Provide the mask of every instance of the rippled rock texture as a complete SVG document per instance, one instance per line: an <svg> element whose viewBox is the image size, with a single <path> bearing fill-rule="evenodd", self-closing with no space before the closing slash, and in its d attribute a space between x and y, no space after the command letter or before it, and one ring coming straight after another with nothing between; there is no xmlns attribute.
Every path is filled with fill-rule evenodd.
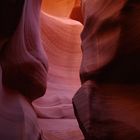
<svg viewBox="0 0 140 140"><path fill-rule="evenodd" d="M139 108L140 106L139 102L140 96L140 73L139 75L140 67L139 63L140 57L140 5L139 1L135 1L105 0L85 0L82 5L83 5L84 28L81 35L82 43L82 59L80 71L80 74L82 85L74 97L73 101L75 112L77 118L81 129L84 135L87 140L121 140L125 139L130 140L135 140L140 139L140 118Z"/></svg>
<svg viewBox="0 0 140 140"><path fill-rule="evenodd" d="M46 5L42 5L43 8L41 14L41 30L42 42L45 50L48 57L48 63L49 67L47 79L47 87L46 94L41 98L33 102L35 109L38 114L38 116L45 118L75 118L73 111L72 100L72 98L77 90L78 90L80 86L80 82L79 73L81 61L81 43L80 34L82 30L83 26L79 21L74 20L70 18L70 14L66 15L68 16L62 14L62 16L56 8L56 13L57 13L60 14L59 16L53 13L49 13L49 11L44 11L44 6L46 6L47 9L47 5ZM74 7L75 2L71 1L69 1L71 5L68 5L65 0L64 3L58 2L60 4L65 4L61 6L67 7L67 5L70 13ZM66 13L65 9L63 9L63 13ZM53 4L57 6L56 2ZM45 0L43 4L46 2L47 3Z"/></svg>
<svg viewBox="0 0 140 140"><path fill-rule="evenodd" d="M39 31L39 20L41 1L37 0L29 0L22 1L24 0L15 1L7 0L0 3L0 14L1 20L0 25L0 139L3 140L40 140L40 129L37 121L37 117L32 107L31 102L35 99L45 94L46 89L47 71L48 68L46 55L41 44L41 41Z"/></svg>
<svg viewBox="0 0 140 140"><path fill-rule="evenodd" d="M38 140L40 136L40 129L38 125L35 110L38 116L47 120L52 119L73 119L77 118L80 127L84 135L86 140L140 140L140 115L139 111L140 105L139 101L140 87L140 66L139 62L140 58L140 4L139 0L65 0L43 0L40 13L41 0L14 0L10 1L6 0L0 4L0 16L3 20L0 23L0 127L0 139L7 140ZM77 130L77 125L73 125L76 133L82 139L82 135ZM50 124L55 125L55 122L45 123L42 126L47 130L46 124ZM65 124L60 127L63 128ZM47 136L48 132L44 134Z"/></svg>

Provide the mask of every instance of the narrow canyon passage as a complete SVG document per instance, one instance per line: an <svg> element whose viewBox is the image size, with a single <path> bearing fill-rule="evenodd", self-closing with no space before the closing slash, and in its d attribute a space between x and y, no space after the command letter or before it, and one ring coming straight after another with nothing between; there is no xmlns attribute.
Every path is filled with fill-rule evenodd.
<svg viewBox="0 0 140 140"><path fill-rule="evenodd" d="M126 140L140 140L140 114L139 110L140 106L140 62L140 1L138 0L47 0L3 0L0 5L0 99L0 140Z"/></svg>
<svg viewBox="0 0 140 140"><path fill-rule="evenodd" d="M40 124L46 139L53 139L52 137L57 137L53 140L60 138L70 140L70 139L77 140L82 140L83 138L74 115L72 103L72 98L77 91L80 87L81 83L80 82L79 72L81 61L82 54L81 49L81 42L80 35L84 25L77 20L75 20L70 17L73 10L79 4L75 0L71 1L67 0L59 2L50 1L44 0L42 4L41 19L41 35L43 46L47 55L48 59L48 64L49 68L47 78L47 88L46 92L44 96L34 101L33 105L38 115ZM78 15L73 13L72 17L79 19Z"/></svg>
<svg viewBox="0 0 140 140"><path fill-rule="evenodd" d="M42 12L41 15L41 29L43 46L44 46L46 53L48 57L48 61L49 69L47 79L47 90L45 96L37 100L33 103L40 117L55 118L73 118L71 99L80 86L79 72L81 60L80 35L81 29L82 31L82 26L79 22L69 19L55 17Z"/></svg>

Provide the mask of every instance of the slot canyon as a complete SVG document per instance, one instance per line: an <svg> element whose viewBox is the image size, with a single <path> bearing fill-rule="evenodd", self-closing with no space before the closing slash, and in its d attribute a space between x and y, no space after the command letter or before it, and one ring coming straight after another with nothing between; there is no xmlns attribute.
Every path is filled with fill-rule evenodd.
<svg viewBox="0 0 140 140"><path fill-rule="evenodd" d="M0 5L0 16L1 20L0 25L0 140L125 140L140 140L140 115L139 111L140 105L140 62L140 0L3 0Z"/></svg>

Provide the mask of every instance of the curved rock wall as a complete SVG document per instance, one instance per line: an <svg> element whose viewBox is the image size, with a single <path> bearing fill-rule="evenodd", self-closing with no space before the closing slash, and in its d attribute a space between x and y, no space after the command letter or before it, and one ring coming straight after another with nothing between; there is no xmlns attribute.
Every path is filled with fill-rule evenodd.
<svg viewBox="0 0 140 140"><path fill-rule="evenodd" d="M15 1L7 0L5 1L1 1L0 8L0 16L1 20L0 25L2 25L0 31L0 139L3 140L38 140L40 139L40 130L36 114L32 108L31 101L45 94L46 89L47 69L47 60L46 55L41 44L41 41L39 33L39 17L41 0L24 0L26 1L21 0ZM10 15L11 17L7 16Z"/></svg>
<svg viewBox="0 0 140 140"><path fill-rule="evenodd" d="M8 40L6 45L4 46L3 51L0 57L0 61L3 72L3 84L12 89L17 90L31 100L33 100L41 96L45 93L46 88L47 66L47 59L43 49L41 43L39 32L39 25L40 1L36 2L30 1L25 1L25 5L23 9L23 13L20 20L19 25L18 25L16 30L10 39Z"/></svg>
<svg viewBox="0 0 140 140"><path fill-rule="evenodd" d="M49 69L47 79L47 90L45 96L33 102L34 108L35 106L36 111L40 117L53 118L74 118L72 103L72 100L71 102L73 96L80 86L79 72L81 61L81 45L80 34L82 30L83 25L79 22L65 17L59 17L46 13L46 11L42 11L41 16L41 28L42 42L47 54L48 58Z"/></svg>
<svg viewBox="0 0 140 140"><path fill-rule="evenodd" d="M83 133L87 140L121 140L125 139L130 140L135 140L140 139L140 114L138 110L140 106L139 102L140 98L140 73L139 75L140 67L139 63L140 57L140 2L136 0L137 1L105 0L83 0L84 27L81 35L82 43L82 61L80 71L82 85L74 97L73 100L75 111L80 127Z"/></svg>
<svg viewBox="0 0 140 140"><path fill-rule="evenodd" d="M52 0L43 0L42 3L42 10L47 13L54 16L63 17L69 17L70 14L75 4L75 0L62 0L60 1L56 0L50 1Z"/></svg>

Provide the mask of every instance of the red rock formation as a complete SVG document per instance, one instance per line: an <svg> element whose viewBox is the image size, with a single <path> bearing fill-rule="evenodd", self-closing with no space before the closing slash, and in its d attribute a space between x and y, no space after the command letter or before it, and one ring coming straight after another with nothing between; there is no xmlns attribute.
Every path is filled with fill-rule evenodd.
<svg viewBox="0 0 140 140"><path fill-rule="evenodd" d="M62 1L54 0L53 1L47 0L43 0L42 5L42 9L44 12L54 16L61 17L65 17L69 18L82 22L81 6L81 1L79 0L60 0Z"/></svg>
<svg viewBox="0 0 140 140"><path fill-rule="evenodd" d="M81 1L79 0L75 0L75 4L71 12L70 17L71 18L75 20L80 21L82 24L83 22L83 18L81 6Z"/></svg>
<svg viewBox="0 0 140 140"><path fill-rule="evenodd" d="M41 17L41 25L42 41L48 57L49 71L48 70L47 90L45 96L40 99L36 100L33 104L39 116L44 118L74 118L72 103L72 100L71 102L73 96L80 86L79 72L81 61L81 50L80 46L81 42L80 39L80 35L82 28L82 24L79 22L70 19L53 16L46 13L42 12Z"/></svg>
<svg viewBox="0 0 140 140"><path fill-rule="evenodd" d="M73 104L75 109L75 114L86 140L125 140L140 140L140 116L139 109L140 77L139 73L140 69L139 61L140 57L140 5L139 0L83 0L81 4L79 0L63 0L59 1L44 0L42 5L41 22L41 36L39 33L39 13L41 0L26 0L23 7L23 1L9 1L10 5L6 0L0 4L0 16L2 20L0 23L0 97L0 139L7 140L22 140L38 140L40 131L37 122L36 116L32 108L26 99L30 102L43 95L45 95L32 103L39 117L48 118L74 118L73 109L71 100L74 95ZM80 34L83 26L80 22L84 23L84 28L81 35L82 43L81 47ZM78 91L80 86L79 71L80 68L80 73L82 86ZM48 55L49 71L48 70L46 54ZM41 43L40 37L42 37L43 50ZM81 63L81 49L83 54ZM46 129L46 122L42 126ZM9 13L4 11L8 9ZM46 78L48 82L46 85Z"/></svg>
<svg viewBox="0 0 140 140"><path fill-rule="evenodd" d="M53 1L47 0L43 0L42 5L42 10L47 13L54 16L63 17L69 17L72 10L75 4L75 0L60 0L62 1L54 0Z"/></svg>
<svg viewBox="0 0 140 140"><path fill-rule="evenodd" d="M101 140L121 140L125 139L130 140L135 140L140 139L140 118L139 108L140 106L139 102L140 86L140 73L139 75L140 67L139 63L140 55L140 5L139 1L101 0L88 0L83 2L84 24L84 28L81 36L82 40L82 50L83 54L81 68L80 72L81 80L83 84L73 99L75 109L75 113L79 122L81 129L87 140L94 140L92 139Z"/></svg>
<svg viewBox="0 0 140 140"><path fill-rule="evenodd" d="M23 9L23 13L18 26L16 30L12 36L8 41L6 45L3 49L0 60L3 72L3 84L12 89L17 90L31 100L36 99L36 98L41 96L45 93L46 89L47 64L46 59L46 55L41 45L39 31L39 10L40 1L35 2L31 1L25 1L25 5Z"/></svg>
<svg viewBox="0 0 140 140"><path fill-rule="evenodd" d="M12 90L7 88L3 86L2 81L2 71L0 66L0 139L3 140L12 140L10 139L17 140L22 140L20 139L27 140L39 140L40 134L40 128L37 122L37 118L35 113L31 106L27 101L24 96L23 96L15 90Z"/></svg>
<svg viewBox="0 0 140 140"><path fill-rule="evenodd" d="M23 5L23 1L6 1L0 3L0 19L1 17L0 28L0 140L40 140L40 129L38 124L36 115L31 105L31 101L41 96L45 93L46 89L47 64L46 55L41 45L40 37L39 32L39 24L40 2L42 1L36 0L25 0Z"/></svg>

